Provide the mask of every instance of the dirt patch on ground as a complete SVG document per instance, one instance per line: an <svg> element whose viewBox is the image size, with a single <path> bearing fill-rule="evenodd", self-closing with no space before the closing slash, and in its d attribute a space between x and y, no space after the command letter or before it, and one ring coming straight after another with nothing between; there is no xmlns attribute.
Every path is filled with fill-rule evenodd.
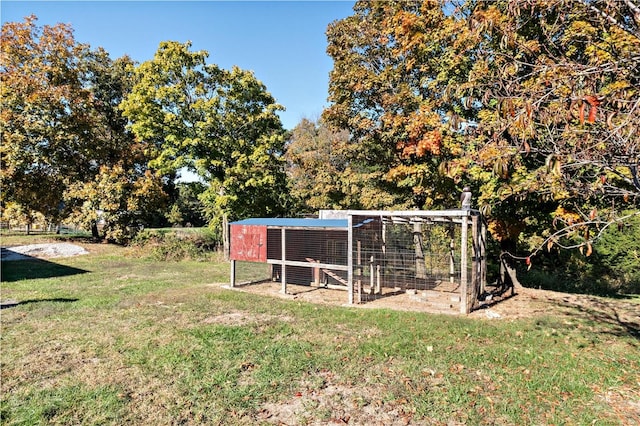
<svg viewBox="0 0 640 426"><path fill-rule="evenodd" d="M501 297L496 297L480 306L467 316L471 318L495 320L509 320L553 315L563 317L572 316L577 314L589 316L600 321L615 325L625 329L625 331L640 337L640 298L607 298L588 295L572 294L526 288L520 288L513 295L509 292ZM288 285L286 294L281 293L281 283L269 281L235 287L234 290L275 297L334 306L353 306L359 308L383 308L407 311L461 315L453 303L453 308L447 309L440 301L434 306L429 297L404 291L391 291L381 298L354 305L348 305L348 295L346 291L315 287L295 285Z"/></svg>
<svg viewBox="0 0 640 426"><path fill-rule="evenodd" d="M636 425L640 425L640 390L627 387L622 387L622 388L603 390L594 389L599 398L607 404L621 421L621 424Z"/></svg>
<svg viewBox="0 0 640 426"><path fill-rule="evenodd" d="M269 424L286 425L295 425L299 424L312 425L340 424L359 425L401 426L411 424L412 414L404 411L402 401L385 401L375 396L383 394L380 384L361 383L357 386L347 383L342 383L329 371L321 371L314 377L302 382L299 391L289 399L276 403L265 403L258 415L258 419Z"/></svg>
<svg viewBox="0 0 640 426"><path fill-rule="evenodd" d="M603 324L608 324L620 329L621 333L627 333L640 338L640 298L609 298L580 294L572 294L527 288L521 288L513 295L497 301L472 312L469 316L474 318L479 317L506 319L528 318L546 316L555 316L559 318L566 318L578 316L591 319Z"/></svg>
<svg viewBox="0 0 640 426"><path fill-rule="evenodd" d="M240 326L253 323L262 323L274 320L281 322L289 322L293 321L293 318L284 315L278 316L263 314L257 314L246 312L231 312L205 318L202 322L209 324L216 324L228 326Z"/></svg>
<svg viewBox="0 0 640 426"><path fill-rule="evenodd" d="M346 383L330 371L324 369L313 376L308 376L298 384L298 390L288 398L277 402L264 403L254 419L264 423L278 425L303 425L317 426L331 424L337 424L361 426L404 426L414 424L427 424L457 426L466 423L452 420L445 423L434 419L421 419L417 422L413 419L414 413L406 409L406 401L401 395L396 399L384 398L386 393L382 384L365 381L357 383ZM622 388L603 390L594 388L596 397L607 404L621 421L621 424L640 424L640 406L637 401L640 394L637 389ZM446 381L438 375L432 375L432 385L437 388L445 385ZM497 418L495 424L508 424Z"/></svg>

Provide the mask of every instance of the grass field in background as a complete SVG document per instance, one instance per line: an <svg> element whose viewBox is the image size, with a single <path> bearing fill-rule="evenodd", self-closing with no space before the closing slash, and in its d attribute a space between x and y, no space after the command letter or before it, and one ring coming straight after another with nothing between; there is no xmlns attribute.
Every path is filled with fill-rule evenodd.
<svg viewBox="0 0 640 426"><path fill-rule="evenodd" d="M2 263L1 299L18 303L1 311L0 361L1 375L0 423L4 425L71 424L119 425L124 424L326 424L330 423L357 424L633 424L640 421L628 399L636 397L640 376L640 340L612 325L577 313L569 319L550 316L529 319L496 321L398 311L323 306L244 293L220 288L228 282L229 266L220 257L207 261L160 262L132 255L129 249L110 244L83 244L92 254L71 258ZM41 242L25 237L13 237L6 244Z"/></svg>

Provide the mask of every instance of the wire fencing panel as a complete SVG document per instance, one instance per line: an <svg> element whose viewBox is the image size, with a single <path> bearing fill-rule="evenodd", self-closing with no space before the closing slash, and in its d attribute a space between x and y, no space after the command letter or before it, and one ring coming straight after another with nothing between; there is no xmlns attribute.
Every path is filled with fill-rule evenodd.
<svg viewBox="0 0 640 426"><path fill-rule="evenodd" d="M451 300L460 301L462 225L459 218L441 217L437 218L383 215L356 215L352 217L353 229L353 271L355 292L361 296L357 299L364 302L373 296L378 297L407 290L424 291L434 291L450 294L455 293L459 296ZM472 238L463 243L467 244L467 275L471 278L473 245ZM473 296L472 290L469 295Z"/></svg>
<svg viewBox="0 0 640 426"><path fill-rule="evenodd" d="M284 234L285 254L284 259L288 262L300 262L300 265L286 265L286 281L293 284L312 285L337 285L347 287L347 273L345 269L347 264L347 230L311 229L285 229ZM282 246L282 229L269 229L267 235L268 244L267 251L267 258L272 260L283 259ZM282 266L274 263L274 269L279 277ZM342 271L331 266L343 266Z"/></svg>
<svg viewBox="0 0 640 426"><path fill-rule="evenodd" d="M262 282L274 279L272 276L272 266L266 263L245 261L236 261L235 266L235 285L239 285Z"/></svg>

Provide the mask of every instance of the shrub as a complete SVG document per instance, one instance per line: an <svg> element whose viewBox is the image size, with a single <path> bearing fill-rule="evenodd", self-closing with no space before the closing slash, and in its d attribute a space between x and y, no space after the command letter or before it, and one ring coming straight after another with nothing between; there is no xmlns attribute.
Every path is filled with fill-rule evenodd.
<svg viewBox="0 0 640 426"><path fill-rule="evenodd" d="M520 270L519 277L524 286L561 291L606 295L625 294L640 294L640 216L636 215L618 226L614 225L610 226L593 246L593 254L587 258L577 250L554 250L550 253L542 253L534 259L534 266L530 271Z"/></svg>
<svg viewBox="0 0 640 426"><path fill-rule="evenodd" d="M192 230L188 232L177 230L156 230L152 229L142 231L132 240L131 247L142 256L149 257L155 260L171 261L190 260L206 260L210 258L212 254L217 253L218 245L213 233L206 229Z"/></svg>
<svg viewBox="0 0 640 426"><path fill-rule="evenodd" d="M595 246L596 256L593 263L594 273L603 276L616 288L617 292L626 293L640 294L640 215L632 216L632 217L624 223L609 228Z"/></svg>

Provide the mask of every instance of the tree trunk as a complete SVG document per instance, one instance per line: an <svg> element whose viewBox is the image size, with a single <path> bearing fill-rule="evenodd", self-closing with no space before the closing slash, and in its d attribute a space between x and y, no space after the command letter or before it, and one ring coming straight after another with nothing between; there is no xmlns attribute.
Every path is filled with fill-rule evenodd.
<svg viewBox="0 0 640 426"><path fill-rule="evenodd" d="M517 273L515 267L512 263L513 259L511 255L516 251L516 242L510 239L500 242L501 249L500 262L500 281L503 291L506 291L510 287L513 295L517 289L522 289L522 286L517 277Z"/></svg>
<svg viewBox="0 0 640 426"><path fill-rule="evenodd" d="M420 223L414 223L413 237L415 249L415 255L416 277L418 279L426 279L427 274L426 269L423 247L422 246L422 228Z"/></svg>
<svg viewBox="0 0 640 426"><path fill-rule="evenodd" d="M223 247L224 257L225 261L229 261L230 257L230 238L229 231L228 218L225 212L223 215L222 231L223 243Z"/></svg>
<svg viewBox="0 0 640 426"><path fill-rule="evenodd" d="M95 239L100 240L101 238L99 234L99 232L96 221L91 223L91 227L92 237Z"/></svg>

